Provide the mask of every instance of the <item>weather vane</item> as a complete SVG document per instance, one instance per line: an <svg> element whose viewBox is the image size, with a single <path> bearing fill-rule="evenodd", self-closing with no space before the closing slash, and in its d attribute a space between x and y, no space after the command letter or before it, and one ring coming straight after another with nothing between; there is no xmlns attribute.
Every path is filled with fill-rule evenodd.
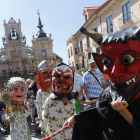
<svg viewBox="0 0 140 140"><path fill-rule="evenodd" d="M37 9L38 12L37 13L40 17L40 11L39 13L40 9L38 7L38 11Z"/></svg>

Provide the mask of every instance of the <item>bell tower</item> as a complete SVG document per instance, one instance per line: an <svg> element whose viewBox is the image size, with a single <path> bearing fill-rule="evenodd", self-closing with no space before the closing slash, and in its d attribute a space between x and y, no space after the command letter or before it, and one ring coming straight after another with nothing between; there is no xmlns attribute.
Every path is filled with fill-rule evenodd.
<svg viewBox="0 0 140 140"><path fill-rule="evenodd" d="M18 23L11 17L9 21L8 22L7 24L4 19L5 36L2 39L5 51L6 62L10 64L7 65L11 66L11 64L14 70L17 69L23 70L23 65L22 67L23 61L23 60L27 58L27 55L25 47L26 47L26 37L22 34L21 27L21 23L19 19L18 22Z"/></svg>

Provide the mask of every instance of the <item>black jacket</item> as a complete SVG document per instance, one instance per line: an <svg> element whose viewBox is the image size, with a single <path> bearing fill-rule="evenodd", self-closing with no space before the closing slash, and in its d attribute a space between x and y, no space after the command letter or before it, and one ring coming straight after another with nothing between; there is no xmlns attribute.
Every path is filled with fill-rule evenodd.
<svg viewBox="0 0 140 140"><path fill-rule="evenodd" d="M73 136L72 140L102 140L102 133L104 134L105 140L140 140L140 98L134 101L129 103L128 109L133 115L133 126L132 126L120 115L118 111L113 110L110 104L112 101L112 99L110 95L109 88L107 88L100 96L97 101L96 106L96 108L82 112L79 114L75 116L76 122L76 123L74 126L73 132Z"/></svg>

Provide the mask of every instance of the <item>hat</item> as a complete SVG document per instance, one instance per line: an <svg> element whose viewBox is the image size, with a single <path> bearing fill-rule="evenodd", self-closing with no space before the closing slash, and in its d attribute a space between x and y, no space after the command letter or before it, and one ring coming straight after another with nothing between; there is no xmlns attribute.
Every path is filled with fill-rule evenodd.
<svg viewBox="0 0 140 140"><path fill-rule="evenodd" d="M88 62L88 64L94 63L96 61L94 59L90 59Z"/></svg>

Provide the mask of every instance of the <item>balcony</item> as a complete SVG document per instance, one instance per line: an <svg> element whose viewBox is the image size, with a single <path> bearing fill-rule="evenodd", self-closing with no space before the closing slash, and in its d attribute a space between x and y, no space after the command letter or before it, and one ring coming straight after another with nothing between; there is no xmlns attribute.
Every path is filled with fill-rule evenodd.
<svg viewBox="0 0 140 140"><path fill-rule="evenodd" d="M78 49L78 55L84 56L82 55L84 55L83 48L81 47L79 48Z"/></svg>
<svg viewBox="0 0 140 140"><path fill-rule="evenodd" d="M11 72L6 72L0 73L0 78L6 78L15 77L24 76L22 77L27 76L35 76L36 72L37 71L32 70L34 71L29 72L31 71L21 71L17 72L19 71Z"/></svg>
<svg viewBox="0 0 140 140"><path fill-rule="evenodd" d="M93 40L92 46L95 46L93 47L98 48L99 45Z"/></svg>
<svg viewBox="0 0 140 140"><path fill-rule="evenodd" d="M132 12L129 12L122 17L118 19L119 28L122 29L124 28L133 26L138 27L140 26L140 23L138 19Z"/></svg>
<svg viewBox="0 0 140 140"><path fill-rule="evenodd" d="M109 26L103 29L103 34L107 34L113 32L114 27L115 28L111 23Z"/></svg>
<svg viewBox="0 0 140 140"><path fill-rule="evenodd" d="M91 48L89 42L88 44L86 43L85 42L84 47L85 51L87 52L91 52Z"/></svg>
<svg viewBox="0 0 140 140"><path fill-rule="evenodd" d="M87 62L85 62L79 65L79 70L84 71L82 72L86 72L88 70L88 66Z"/></svg>

